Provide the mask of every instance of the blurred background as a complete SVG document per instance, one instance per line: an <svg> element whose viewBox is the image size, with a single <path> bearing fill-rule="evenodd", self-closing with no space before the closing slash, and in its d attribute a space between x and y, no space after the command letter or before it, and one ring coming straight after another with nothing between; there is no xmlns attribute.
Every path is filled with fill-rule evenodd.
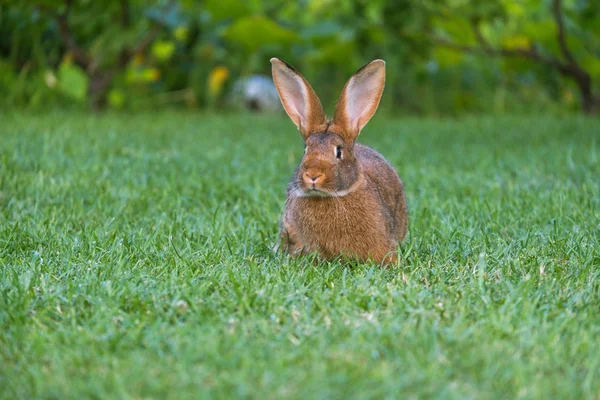
<svg viewBox="0 0 600 400"><path fill-rule="evenodd" d="M280 112L281 108L270 78L270 58L276 56L289 62L306 76L320 96L329 113L345 81L357 69L374 58L384 58L387 63L387 86L381 111L432 116L483 113L575 112L596 113L600 107L600 0L329 0L272 1L256 0L174 0L152 1L124 0L56 0L4 1L0 6L0 107L34 110L61 109L142 111L168 108L226 110L243 108L259 112Z"/></svg>

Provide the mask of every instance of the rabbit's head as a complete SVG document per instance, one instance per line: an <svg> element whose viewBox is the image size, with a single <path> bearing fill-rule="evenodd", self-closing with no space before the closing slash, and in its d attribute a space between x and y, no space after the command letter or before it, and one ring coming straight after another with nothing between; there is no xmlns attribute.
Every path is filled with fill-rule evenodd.
<svg viewBox="0 0 600 400"><path fill-rule="evenodd" d="M362 168L354 153L354 144L361 130L375 113L383 91L385 82L385 61L376 60L366 65L354 74L346 84L337 104L333 120L326 120L320 101L315 92L305 78L286 63L274 57L271 61L274 81L284 108L289 116L298 128L305 142L305 153L297 170L294 186L298 196L307 197L320 197L343 196L349 193L362 181L363 173Z"/></svg>

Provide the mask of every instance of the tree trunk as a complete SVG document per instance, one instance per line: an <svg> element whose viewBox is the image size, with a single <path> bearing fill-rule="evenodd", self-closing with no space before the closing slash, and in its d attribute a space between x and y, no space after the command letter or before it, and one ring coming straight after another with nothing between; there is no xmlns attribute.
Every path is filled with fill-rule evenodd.
<svg viewBox="0 0 600 400"><path fill-rule="evenodd" d="M575 80L579 88L581 97L582 107L584 113L589 114L593 113L596 106L596 100L592 92L592 87L591 80L590 76L586 73L579 73L574 75Z"/></svg>
<svg viewBox="0 0 600 400"><path fill-rule="evenodd" d="M89 74L90 83L88 90L88 95L91 109L96 112L101 111L106 107L108 90L112 81L116 71L114 69L107 71L99 71L97 70Z"/></svg>
<svg viewBox="0 0 600 400"><path fill-rule="evenodd" d="M573 62L566 64L558 64L556 67L561 75L567 78L573 79L577 85L580 93L581 100L581 109L586 114L592 114L600 111L600 96L594 96L591 77L589 73Z"/></svg>

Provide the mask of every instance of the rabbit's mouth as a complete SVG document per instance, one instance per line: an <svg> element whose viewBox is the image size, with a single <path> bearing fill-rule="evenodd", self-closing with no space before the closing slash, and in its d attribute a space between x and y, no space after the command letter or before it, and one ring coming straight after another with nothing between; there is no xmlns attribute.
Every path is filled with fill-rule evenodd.
<svg viewBox="0 0 600 400"><path fill-rule="evenodd" d="M314 185L310 186L296 189L296 196L301 197L306 197L321 198L330 197L333 195L332 194L324 190L320 189Z"/></svg>
<svg viewBox="0 0 600 400"><path fill-rule="evenodd" d="M305 195L308 197L331 197L330 193L327 192L318 188L314 185L312 185L312 186L304 190Z"/></svg>
<svg viewBox="0 0 600 400"><path fill-rule="evenodd" d="M344 188L327 188L322 185L312 184L300 183L295 186L295 195L298 197L329 198L336 197L345 197L359 190L364 189L365 181L363 176L359 176L357 180L348 187Z"/></svg>

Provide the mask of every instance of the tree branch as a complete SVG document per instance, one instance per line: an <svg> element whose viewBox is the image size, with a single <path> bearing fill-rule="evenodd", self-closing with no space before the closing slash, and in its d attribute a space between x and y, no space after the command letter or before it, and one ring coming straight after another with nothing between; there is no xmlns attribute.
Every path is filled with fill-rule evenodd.
<svg viewBox="0 0 600 400"><path fill-rule="evenodd" d="M67 20L64 16L60 15L57 18L59 29L59 33L63 42L72 54L75 62L83 68L87 69L91 62L89 57L82 49L78 47L68 24Z"/></svg>
<svg viewBox="0 0 600 400"><path fill-rule="evenodd" d="M547 57L539 53L534 47L528 48L519 48L511 49L464 45L457 43L438 37L433 37L433 43L455 50L473 54L486 54L495 57L517 57L526 58L560 70L564 70L566 66L559 61L553 58Z"/></svg>
<svg viewBox="0 0 600 400"><path fill-rule="evenodd" d="M72 2L71 0L65 0L65 10L63 13L59 13L54 9L42 4L37 5L38 8L54 16L58 26L59 34L63 43L72 54L75 63L84 69L86 69L91 65L91 60L84 50L79 47L76 42L73 34L68 23L68 17L71 10Z"/></svg>
<svg viewBox="0 0 600 400"><path fill-rule="evenodd" d="M562 53L567 61L563 61L557 57L543 55L538 52L535 46L524 48L516 48L512 49L504 48L495 48L487 41L479 27L478 19L471 20L471 27L478 43L477 46L459 44L441 37L432 37L432 41L436 44L458 51L475 54L485 54L495 57L519 57L528 59L555 69L562 75L574 79L579 86L582 97L583 108L585 112L591 112L594 108L597 101L592 95L591 77L588 72L583 69L579 66L568 48L566 41L566 33L562 17L561 4L561 0L553 0L553 10L558 29L557 39Z"/></svg>
<svg viewBox="0 0 600 400"><path fill-rule="evenodd" d="M52 15L56 20L58 27L59 34L63 43L73 56L74 62L81 67L86 70L92 66L93 62L92 58L81 48L77 44L75 38L68 22L68 20L72 5L72 0L65 0L65 12L59 13L53 8L43 4L38 4L37 8ZM126 66L134 55L144 52L147 47L153 42L160 31L161 27L161 23L153 23L149 31L132 50L128 49L124 49L121 53L117 63L120 68ZM121 23L123 27L127 26L130 22L130 12L128 0L121 0ZM170 0L163 10L162 16L165 16L175 4L175 0Z"/></svg>
<svg viewBox="0 0 600 400"><path fill-rule="evenodd" d="M492 49L491 45L483 35L479 26L479 21L478 19L475 19L471 20L471 29L480 45L487 51L491 51Z"/></svg>
<svg viewBox="0 0 600 400"><path fill-rule="evenodd" d="M130 27L131 23L130 10L129 0L120 0L121 16L121 27L125 29Z"/></svg>
<svg viewBox="0 0 600 400"><path fill-rule="evenodd" d="M434 43L455 50L473 54L486 54L495 57L516 57L525 58L545 65L557 69L561 74L568 75L573 75L573 65L565 64L558 59L541 54L537 51L536 47L532 46L527 48L516 48L512 49L504 48L494 48L484 36L479 26L478 20L475 19L471 21L471 28L479 46L464 45L456 43L440 37L433 37Z"/></svg>
<svg viewBox="0 0 600 400"><path fill-rule="evenodd" d="M561 0L553 0L552 6L552 10L557 27L557 39L561 52L569 64L573 65L577 65L575 60L567 45L566 40L566 35L567 33L564 25L562 5L561 4Z"/></svg>
<svg viewBox="0 0 600 400"><path fill-rule="evenodd" d="M130 61L134 55L138 54L143 53L148 46L152 43L160 32L162 25L159 23L155 22L150 29L146 36L141 39L139 43L135 46L133 50L128 49L124 49L121 53L118 63L120 67L126 66ZM165 7L162 12L163 18L171 10L175 3L175 0L169 0L168 4Z"/></svg>

